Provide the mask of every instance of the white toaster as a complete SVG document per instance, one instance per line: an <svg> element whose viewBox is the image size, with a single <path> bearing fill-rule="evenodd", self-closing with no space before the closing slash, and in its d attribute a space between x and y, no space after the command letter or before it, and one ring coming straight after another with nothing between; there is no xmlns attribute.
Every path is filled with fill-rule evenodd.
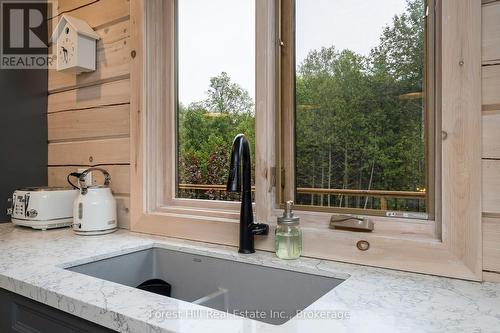
<svg viewBox="0 0 500 333"><path fill-rule="evenodd" d="M18 225L30 227L43 230L68 226L72 225L73 221L73 203L78 195L78 190L69 188L59 187L33 187L16 190L10 200L12 201L9 211L12 223Z"/></svg>

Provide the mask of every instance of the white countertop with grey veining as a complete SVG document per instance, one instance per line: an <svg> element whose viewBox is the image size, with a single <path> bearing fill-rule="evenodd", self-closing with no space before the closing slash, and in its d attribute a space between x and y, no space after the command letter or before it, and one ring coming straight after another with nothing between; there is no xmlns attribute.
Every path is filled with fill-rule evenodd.
<svg viewBox="0 0 500 333"><path fill-rule="evenodd" d="M305 258L290 262L277 259L272 253L261 252L251 255L239 255L235 248L138 234L122 230L109 235L86 237L74 235L70 229L36 231L7 224L0 224L0 287L120 332L187 332L191 333L256 332L443 332L500 332L500 284L490 283L478 283L328 261ZM294 318L279 327L232 315L220 316L222 312L69 271L63 268L152 247L160 247L198 254L308 272L317 272L346 280L306 309L311 313L323 311L348 313L344 319L314 319ZM165 313L187 314L180 319L173 319L151 314L158 311ZM203 317L190 318L189 313L205 313Z"/></svg>

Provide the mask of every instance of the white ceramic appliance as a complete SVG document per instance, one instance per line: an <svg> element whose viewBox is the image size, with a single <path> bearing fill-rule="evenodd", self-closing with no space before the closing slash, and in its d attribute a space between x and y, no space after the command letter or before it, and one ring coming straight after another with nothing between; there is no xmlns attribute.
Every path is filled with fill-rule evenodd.
<svg viewBox="0 0 500 333"><path fill-rule="evenodd" d="M70 188L58 187L33 187L31 188L26 188L15 191L9 201L11 201L11 208L7 211L11 216L11 220L13 224L29 227L42 230L70 226L73 222L73 203L78 195L78 191Z"/></svg>
<svg viewBox="0 0 500 333"><path fill-rule="evenodd" d="M83 235L99 235L114 232L117 228L117 220L116 201L109 187L111 176L106 170L99 168L90 168L79 174L78 180L80 193L74 202L73 209L73 229L76 234ZM87 174L93 171L98 171L104 173L104 185L88 185L86 181Z"/></svg>

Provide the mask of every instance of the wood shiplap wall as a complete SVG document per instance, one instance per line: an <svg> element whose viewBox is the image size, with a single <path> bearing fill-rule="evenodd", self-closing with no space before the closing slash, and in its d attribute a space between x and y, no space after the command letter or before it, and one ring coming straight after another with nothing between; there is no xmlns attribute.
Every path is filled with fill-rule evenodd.
<svg viewBox="0 0 500 333"><path fill-rule="evenodd" d="M76 75L61 73L54 70L49 70L48 87L49 91L48 102L48 181L50 186L66 185L66 175L80 167L100 166L108 170L112 177L112 188L118 200L118 218L120 227L129 228L129 204L130 182L129 178L130 146L129 136L130 132L130 97L129 70L130 52L129 48L130 32L130 2L126 0L58 0L54 16L49 21L49 34L57 23L61 15L65 13L84 20L91 25L101 38L97 44L97 71Z"/></svg>
<svg viewBox="0 0 500 333"><path fill-rule="evenodd" d="M488 280L500 280L500 1L490 1L483 1L482 14L482 97L483 139L482 147L483 167L483 252L483 268L485 272L484 278Z"/></svg>
<svg viewBox="0 0 500 333"><path fill-rule="evenodd" d="M101 38L97 46L97 69L94 73L81 74L77 76L50 71L49 76L48 118L49 134L49 161L48 172L50 185L63 185L66 181L66 174L80 166L100 165L109 170L112 175L112 187L118 198L120 226L125 228L129 225L128 214L130 186L129 173L129 100L130 93L129 78L129 62L130 58L129 41L130 31L129 13L130 3L126 0L59 0L58 15L52 18L50 25L55 26L62 12L86 20L97 32ZM489 279L500 279L500 249L500 1L483 0L482 30L483 94L483 219L484 269Z"/></svg>

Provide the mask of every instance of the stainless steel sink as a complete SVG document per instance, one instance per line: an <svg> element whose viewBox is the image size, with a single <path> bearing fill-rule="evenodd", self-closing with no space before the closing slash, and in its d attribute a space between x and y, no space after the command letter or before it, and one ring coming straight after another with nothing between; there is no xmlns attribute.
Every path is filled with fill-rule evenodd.
<svg viewBox="0 0 500 333"><path fill-rule="evenodd" d="M162 279L171 285L171 297L242 316L247 316L268 323L278 325L283 324L343 281L332 277L304 273L229 260L193 254L160 248L153 248L68 268L69 270L129 286L134 287L149 279ZM257 319L255 314L258 310L260 314Z"/></svg>

